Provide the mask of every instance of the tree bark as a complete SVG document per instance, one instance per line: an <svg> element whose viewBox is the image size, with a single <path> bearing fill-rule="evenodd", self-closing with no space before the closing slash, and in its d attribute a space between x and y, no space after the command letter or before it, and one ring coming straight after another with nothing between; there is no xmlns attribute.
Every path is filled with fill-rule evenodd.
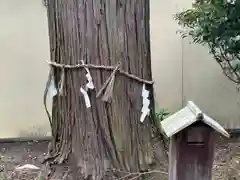
<svg viewBox="0 0 240 180"><path fill-rule="evenodd" d="M96 98L96 94L110 75L112 71L101 69L90 69L95 89L88 92L91 103L91 108L86 108L84 98L80 91L80 87L84 87L87 82L85 68L77 69L66 69L63 90L63 95L57 95L53 101L52 126L53 139L50 149L50 155L54 164L64 164L69 165L71 170L76 170L74 179L107 179L108 169L113 170L110 176L121 176L121 173L115 173L116 170L135 172L147 170L152 161L150 140L151 136L151 127L149 115L142 124L140 121L142 102L142 83L125 76L119 73L117 73L111 102L104 102L100 98ZM80 64L82 59L87 64L115 66L120 60L122 70L147 80L151 80L150 40L149 33L149 0L48 0L48 7L49 31L51 53L51 61L63 64ZM56 85L60 82L61 68L54 68L54 73ZM154 111L153 100L152 85L145 86L150 91L151 109L151 115ZM53 170L57 166L52 166Z"/></svg>

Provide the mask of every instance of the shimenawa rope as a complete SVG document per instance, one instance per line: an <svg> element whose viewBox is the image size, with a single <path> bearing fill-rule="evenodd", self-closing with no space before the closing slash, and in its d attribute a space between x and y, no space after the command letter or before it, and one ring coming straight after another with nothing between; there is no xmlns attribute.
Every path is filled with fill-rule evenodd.
<svg viewBox="0 0 240 180"><path fill-rule="evenodd" d="M50 72L46 86L44 94L44 105L51 125L52 123L52 122L49 111L48 110L46 104L46 99L51 79L54 76L53 71L53 67L60 68L61 68L62 72L61 73L61 78L59 83L58 90L60 95L63 95L63 87L65 79L65 69L69 69L86 68L98 69L111 70L113 71L109 77L105 82L102 87L98 92L97 94L97 98L102 97L101 99L106 102L111 100L111 96L112 97L115 80L116 73L118 72L123 75L127 77L142 83L151 85L155 82L153 81L149 81L141 78L122 70L120 67L121 67L121 62L118 63L115 67L113 66L98 65L92 64L85 64L85 63L73 65L69 65L57 63L55 62L47 61L47 62L51 67Z"/></svg>

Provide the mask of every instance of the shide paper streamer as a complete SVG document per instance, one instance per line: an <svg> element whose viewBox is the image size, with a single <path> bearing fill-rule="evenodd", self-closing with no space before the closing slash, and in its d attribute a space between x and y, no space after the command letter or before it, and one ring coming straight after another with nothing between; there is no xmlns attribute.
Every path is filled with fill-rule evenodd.
<svg viewBox="0 0 240 180"><path fill-rule="evenodd" d="M143 122L145 119L148 114L149 116L150 111L149 107L150 103L150 100L148 99L149 95L149 91L147 90L146 89L145 84L143 84L142 92L143 104L141 112L142 112L140 119L140 122Z"/></svg>
<svg viewBox="0 0 240 180"><path fill-rule="evenodd" d="M81 93L83 94L85 102L86 108L90 108L91 107L91 103L88 95L88 92L81 87L80 90Z"/></svg>
<svg viewBox="0 0 240 180"><path fill-rule="evenodd" d="M58 93L57 89L55 85L54 77L52 74L50 84L48 90L48 95L52 98L58 94Z"/></svg>
<svg viewBox="0 0 240 180"><path fill-rule="evenodd" d="M80 92L83 94L85 102L86 108L90 108L91 106L91 104L90 99L88 94L88 90L91 89L91 90L94 89L93 80L92 82L92 77L88 68L84 67L86 71L87 72L86 77L88 81L88 83L86 85L85 90L82 86L80 89ZM83 66L85 64L83 60L82 61Z"/></svg>

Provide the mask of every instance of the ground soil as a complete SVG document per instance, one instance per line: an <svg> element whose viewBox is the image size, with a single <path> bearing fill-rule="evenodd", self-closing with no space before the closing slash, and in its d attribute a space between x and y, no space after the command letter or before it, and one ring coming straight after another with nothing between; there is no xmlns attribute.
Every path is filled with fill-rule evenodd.
<svg viewBox="0 0 240 180"><path fill-rule="evenodd" d="M42 161L47 150L48 142L46 141L37 141L35 142L26 142L4 143L0 143L0 180L46 180L46 171L45 165L42 164ZM228 140L224 139L218 140L216 147L215 156L215 160L213 168L213 180L240 180L240 142L237 138ZM32 164L40 168L40 170L36 170L18 171L14 168L26 164ZM162 178L157 178L160 180Z"/></svg>
<svg viewBox="0 0 240 180"><path fill-rule="evenodd" d="M213 167L213 180L240 180L240 138L236 138L226 139L223 138L218 141L215 152L215 161Z"/></svg>

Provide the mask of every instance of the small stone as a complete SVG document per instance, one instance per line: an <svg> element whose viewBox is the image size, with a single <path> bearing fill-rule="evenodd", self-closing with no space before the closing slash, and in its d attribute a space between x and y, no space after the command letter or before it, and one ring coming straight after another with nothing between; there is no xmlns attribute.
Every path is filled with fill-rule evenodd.
<svg viewBox="0 0 240 180"><path fill-rule="evenodd" d="M26 164L22 166L20 166L15 168L17 171L22 170L39 170L40 168L34 165L30 164Z"/></svg>

